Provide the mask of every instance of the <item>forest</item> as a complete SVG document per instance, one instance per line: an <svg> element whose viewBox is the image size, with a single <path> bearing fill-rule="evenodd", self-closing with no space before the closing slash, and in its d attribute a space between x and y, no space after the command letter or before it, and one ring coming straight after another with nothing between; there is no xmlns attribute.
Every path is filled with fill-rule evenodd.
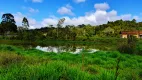
<svg viewBox="0 0 142 80"><path fill-rule="evenodd" d="M142 30L142 22L138 22L134 19L130 21L126 21L120 20L110 22L109 20L107 24L105 24L93 26L89 24L87 25L83 24L76 26L72 25L68 25L64 26L60 25L55 26L51 25L42 27L39 29L28 29L29 25L30 26L27 18L25 16L21 22L22 27L17 26L13 15L9 13L7 13L2 15L2 21L0 25L0 33L2 37L1 38L15 39L18 40L33 40L31 41L38 40L64 40L81 41L94 41L95 38L101 38L110 37L121 38L121 32L124 31L131 31ZM12 36L8 37L6 36L7 34Z"/></svg>

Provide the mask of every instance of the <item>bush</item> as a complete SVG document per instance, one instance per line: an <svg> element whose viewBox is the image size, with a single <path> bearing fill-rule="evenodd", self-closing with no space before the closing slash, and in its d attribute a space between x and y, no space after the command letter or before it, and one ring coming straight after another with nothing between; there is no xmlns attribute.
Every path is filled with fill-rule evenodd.
<svg viewBox="0 0 142 80"><path fill-rule="evenodd" d="M99 76L99 80L115 80L115 72L113 71L102 70L101 73L100 78ZM119 79L118 78L118 80L119 80Z"/></svg>
<svg viewBox="0 0 142 80"><path fill-rule="evenodd" d="M0 50L9 51L16 51L16 47L7 45L0 45Z"/></svg>
<svg viewBox="0 0 142 80"><path fill-rule="evenodd" d="M87 71L93 74L99 73L98 72L98 70L96 66L88 66L86 70Z"/></svg>
<svg viewBox="0 0 142 80"><path fill-rule="evenodd" d="M141 77L142 79L142 69L139 73L139 77Z"/></svg>
<svg viewBox="0 0 142 80"><path fill-rule="evenodd" d="M132 54L134 53L134 48L132 48L130 44L123 44L119 46L117 50L121 53L125 53Z"/></svg>
<svg viewBox="0 0 142 80"><path fill-rule="evenodd" d="M94 64L101 65L105 63L99 58L95 58L93 61Z"/></svg>
<svg viewBox="0 0 142 80"><path fill-rule="evenodd" d="M131 35L129 37L128 35L127 42L128 43L121 43L123 44L119 45L118 50L119 52L124 53L132 54L135 53L136 49L136 44L137 40L136 37L135 37Z"/></svg>
<svg viewBox="0 0 142 80"><path fill-rule="evenodd" d="M136 52L138 55L142 55L142 45L138 44L136 48Z"/></svg>
<svg viewBox="0 0 142 80"><path fill-rule="evenodd" d="M3 66L10 64L18 63L19 62L25 59L25 58L19 55L12 53L4 53L0 52L0 65Z"/></svg>
<svg viewBox="0 0 142 80"><path fill-rule="evenodd" d="M109 57L113 58L117 58L121 55L120 54L118 51L115 51L111 52L107 52L108 55L109 53Z"/></svg>

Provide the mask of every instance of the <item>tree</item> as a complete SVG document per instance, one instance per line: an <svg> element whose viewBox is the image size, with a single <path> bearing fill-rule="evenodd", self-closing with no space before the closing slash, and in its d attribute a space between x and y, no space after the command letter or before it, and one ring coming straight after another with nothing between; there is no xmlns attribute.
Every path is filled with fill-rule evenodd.
<svg viewBox="0 0 142 80"><path fill-rule="evenodd" d="M114 33L114 29L113 29L110 27L106 28L102 31L107 35L105 36L111 36L109 35Z"/></svg>
<svg viewBox="0 0 142 80"><path fill-rule="evenodd" d="M62 27L63 22L64 24L65 18L63 18L59 20L57 26L58 27Z"/></svg>
<svg viewBox="0 0 142 80"><path fill-rule="evenodd" d="M2 15L1 29L3 29L2 32L3 30L3 34L7 32L16 32L17 30L16 21L15 23L14 16L12 14L8 13Z"/></svg>
<svg viewBox="0 0 142 80"><path fill-rule="evenodd" d="M15 24L16 23L14 19L14 16L12 14L8 13L4 14L2 16L2 22L0 23L5 23L9 22Z"/></svg>
<svg viewBox="0 0 142 80"><path fill-rule="evenodd" d="M29 23L26 17L24 17L22 22L22 26L26 29L28 29L29 25Z"/></svg>
<svg viewBox="0 0 142 80"><path fill-rule="evenodd" d="M122 42L118 48L118 51L122 53L134 54L136 50L136 46L137 40L135 36L129 35L127 39L127 42L123 43Z"/></svg>
<svg viewBox="0 0 142 80"><path fill-rule="evenodd" d="M65 19L66 18L63 18L59 20L57 25L57 37L58 39L58 35L59 33L58 34L59 30L58 29L61 28L63 23L64 23Z"/></svg>

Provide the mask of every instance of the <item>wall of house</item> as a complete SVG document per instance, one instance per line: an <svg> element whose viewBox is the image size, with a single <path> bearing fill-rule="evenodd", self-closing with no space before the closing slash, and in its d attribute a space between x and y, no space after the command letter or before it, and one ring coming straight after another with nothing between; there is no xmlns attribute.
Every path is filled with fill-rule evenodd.
<svg viewBox="0 0 142 80"><path fill-rule="evenodd" d="M122 35L122 38L127 38L127 35Z"/></svg>
<svg viewBox="0 0 142 80"><path fill-rule="evenodd" d="M137 38L139 38L139 35L132 35L135 36Z"/></svg>
<svg viewBox="0 0 142 80"><path fill-rule="evenodd" d="M122 35L122 38L128 38L128 36L126 35ZM136 38L140 38L140 36L138 35L132 35L136 37Z"/></svg>

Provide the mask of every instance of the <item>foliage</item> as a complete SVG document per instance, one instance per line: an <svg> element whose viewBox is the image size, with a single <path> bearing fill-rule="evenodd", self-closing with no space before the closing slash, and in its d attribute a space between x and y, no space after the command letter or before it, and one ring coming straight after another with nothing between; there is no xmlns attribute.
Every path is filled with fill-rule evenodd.
<svg viewBox="0 0 142 80"><path fill-rule="evenodd" d="M137 41L136 37L135 37L131 35L129 37L128 35L127 42L123 43L120 45L119 44L118 51L120 51L122 53L135 54L136 52L136 45Z"/></svg>
<svg viewBox="0 0 142 80"><path fill-rule="evenodd" d="M86 52L84 54L84 70L81 69L82 65L82 54L77 54L63 53L59 54L42 52L35 49L25 49L13 46L5 45L1 45L0 52L0 73L1 71L0 78L2 80L9 80L7 79L14 80L19 80L28 79L28 80L32 79L37 80L35 79L48 80L96 80L114 80L116 75L115 72L116 72L117 62L118 58L120 58L119 69L117 70L118 76L117 75L117 80L131 80L133 79L140 80L142 79L141 74L142 68L141 63L142 65L142 56L125 54L121 54L117 51L100 51L91 54Z"/></svg>
<svg viewBox="0 0 142 80"><path fill-rule="evenodd" d="M27 18L25 17L24 16L22 23L23 27L27 30L29 26L29 23Z"/></svg>
<svg viewBox="0 0 142 80"><path fill-rule="evenodd" d="M82 41L92 41L94 38L99 37L115 37L120 38L120 33L123 31L129 31L142 30L142 22L136 22L136 20L134 19L130 21L127 21L119 20L111 22L109 20L107 24L97 25L99 26L93 26L89 24L81 24L76 26L72 25L67 25L64 27L63 28L61 24L63 24L66 18L60 19L57 25L59 27L56 27L52 25L46 26L47 27L43 26L42 28L38 29L28 30L22 33L21 34L19 30L17 33L14 33L18 35L15 39L19 39L22 40L26 39L19 36L27 36L27 34L32 34L32 32L38 33L35 38L32 39L37 40L65 40ZM11 13L7 13L2 15L2 21L0 25L0 33L4 35L6 33L10 31L11 32L15 32L17 31L17 27L15 23L14 17ZM25 27L27 29L29 26L28 18L24 17L22 23L23 27ZM29 38L25 40L30 40ZM11 38L14 39L14 38L15 37ZM18 29L20 28L19 26Z"/></svg>
<svg viewBox="0 0 142 80"><path fill-rule="evenodd" d="M1 29L1 33L3 33L3 34L9 31L14 32L18 31L17 30L17 27L15 23L16 23L14 19L14 16L12 14L8 13L2 15L2 20L0 28Z"/></svg>

